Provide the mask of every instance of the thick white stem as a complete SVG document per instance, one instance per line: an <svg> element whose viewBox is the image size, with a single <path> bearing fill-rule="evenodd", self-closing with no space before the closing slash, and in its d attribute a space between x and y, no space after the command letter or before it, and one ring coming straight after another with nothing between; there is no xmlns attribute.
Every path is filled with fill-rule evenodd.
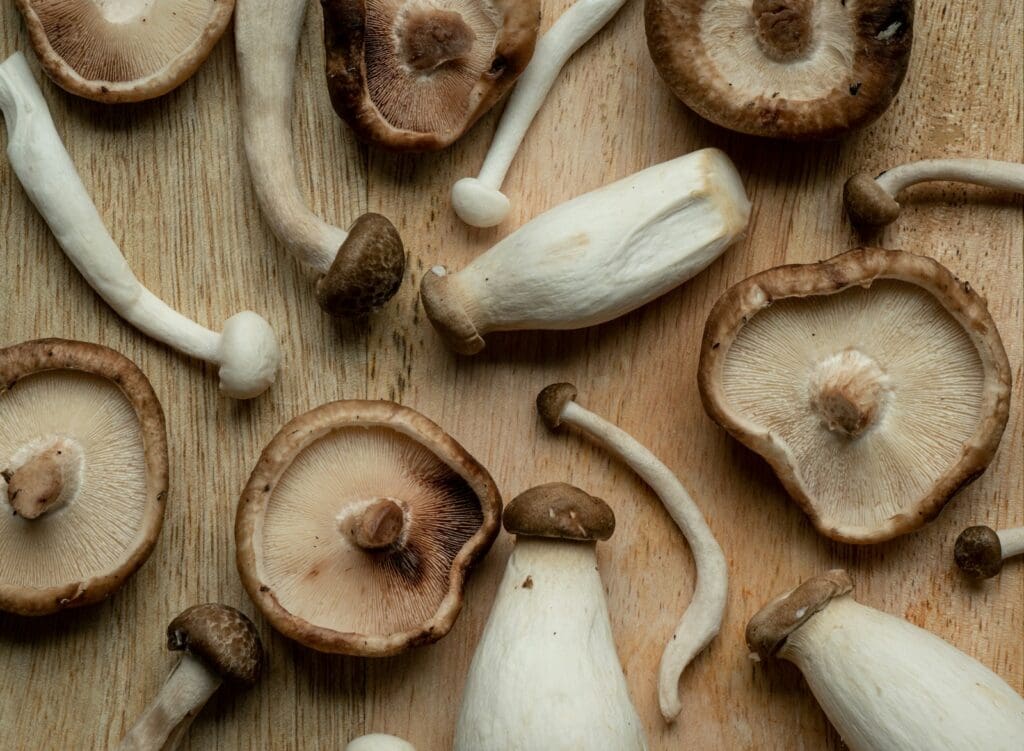
<svg viewBox="0 0 1024 751"><path fill-rule="evenodd" d="M346 747L345 751L415 751L415 748L409 743L392 735L374 733L357 738L350 742Z"/></svg>
<svg viewBox="0 0 1024 751"><path fill-rule="evenodd" d="M952 181L972 183L993 188L1024 193L1024 164L983 159L938 159L917 161L895 167L886 171L876 179L877 184L894 198L905 188L921 182L932 181Z"/></svg>
<svg viewBox="0 0 1024 751"><path fill-rule="evenodd" d="M675 475L645 447L621 429L582 407L574 401L568 401L560 416L562 421L585 432L627 464L658 496L688 542L695 561L697 577L691 602L664 650L659 671L659 704L665 721L673 721L681 711L679 684L680 676L691 660L707 646L720 630L728 595L728 577L726 561L722 550L696 504Z"/></svg>
<svg viewBox="0 0 1024 751"><path fill-rule="evenodd" d="M69 259L93 288L120 315L144 333L188 355L220 366L221 388L227 395L246 399L260 394L273 383L280 357L276 337L266 320L247 310L226 321L223 335L204 328L168 306L140 283L107 230L55 128L45 101L22 53L15 53L0 66L0 104L9 134L7 153L12 169Z"/></svg>
<svg viewBox="0 0 1024 751"><path fill-rule="evenodd" d="M500 120L498 128L477 178L464 178L453 185L452 200L456 213L468 224L479 227L496 226L508 215L510 201L500 190L512 162L532 122L569 58L615 16L627 0L579 0L559 18L537 44L533 57L518 81Z"/></svg>
<svg viewBox="0 0 1024 751"><path fill-rule="evenodd" d="M119 751L172 751L180 746L192 721L222 683L222 678L200 659L186 652L171 673L158 694L135 723L118 747Z"/></svg>
<svg viewBox="0 0 1024 751"><path fill-rule="evenodd" d="M999 537L1003 560L1019 555L1024 554L1024 527L1021 528L998 530L996 535Z"/></svg>
<svg viewBox="0 0 1024 751"><path fill-rule="evenodd" d="M345 231L323 221L308 208L298 185L291 127L296 57L304 18L308 4L307 0L237 0L235 12L235 40L241 88L240 103L245 151L259 204L276 237L292 251L300 261L322 276L328 271L347 235Z"/></svg>

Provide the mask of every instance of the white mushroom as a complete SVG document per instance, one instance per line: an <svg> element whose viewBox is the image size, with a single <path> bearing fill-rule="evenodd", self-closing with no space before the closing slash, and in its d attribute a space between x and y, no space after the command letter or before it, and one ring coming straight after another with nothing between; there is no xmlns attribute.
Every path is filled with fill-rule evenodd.
<svg viewBox="0 0 1024 751"><path fill-rule="evenodd" d="M476 227L489 227L499 225L509 213L510 200L500 189L512 162L533 120L549 93L558 75L570 57L615 16L627 0L579 0L552 25L537 44L533 57L517 84L502 115L495 135L478 176L462 178L453 185L451 198L456 213L465 222Z"/></svg>
<svg viewBox="0 0 1024 751"><path fill-rule="evenodd" d="M845 571L834 570L808 580L794 590L774 600L753 617L747 627L747 643L760 658L777 657L793 662L802 672L814 696L851 751L1019 751L1024 734L1024 701L1010 686L988 668L936 636L904 620L857 603L850 594L854 584Z"/></svg>
<svg viewBox="0 0 1024 751"><path fill-rule="evenodd" d="M454 275L437 265L422 277L421 298L432 323L453 349L466 355L481 351L486 332L531 329L577 329L606 322L644 305L699 273L745 232L751 207L733 163L718 149L704 149L647 169L554 208L516 231Z"/></svg>
<svg viewBox="0 0 1024 751"><path fill-rule="evenodd" d="M7 153L12 167L28 195L49 226L67 256L95 290L121 316L148 335L184 353L219 366L220 388L228 396L243 399L258 396L274 382L280 359L277 337L265 319L248 310L228 318L221 333L206 329L169 307L140 283L107 230L55 128L43 96L22 54L17 52L0 65L0 104L9 134Z"/></svg>
<svg viewBox="0 0 1024 751"><path fill-rule="evenodd" d="M374 733L357 738L350 742L346 747L346 751L415 751L415 748L409 743L401 739L391 735Z"/></svg>
<svg viewBox="0 0 1024 751"><path fill-rule="evenodd" d="M994 577L1001 571L1003 562L1007 559L1024 553L1024 527L996 531L986 526L973 526L964 530L957 538L954 549L954 557L957 565L963 572L972 578L983 579Z"/></svg>
<svg viewBox="0 0 1024 751"><path fill-rule="evenodd" d="M901 207L896 198L900 191L915 184L930 181L950 181L971 183L1002 190L1024 193L1024 164L984 159L953 158L921 160L898 166L884 172L875 179L864 173L856 174L847 181L844 191L844 199L851 218L855 223L873 226L885 225L894 221L900 213Z"/></svg>
<svg viewBox="0 0 1024 751"><path fill-rule="evenodd" d="M470 668L457 724L454 751L579 751L646 751L642 725L631 700L614 644L603 587L596 560L596 541L608 539L614 530L615 516L606 503L562 482L528 489L509 504L504 515L505 529L517 537L487 623Z"/></svg>

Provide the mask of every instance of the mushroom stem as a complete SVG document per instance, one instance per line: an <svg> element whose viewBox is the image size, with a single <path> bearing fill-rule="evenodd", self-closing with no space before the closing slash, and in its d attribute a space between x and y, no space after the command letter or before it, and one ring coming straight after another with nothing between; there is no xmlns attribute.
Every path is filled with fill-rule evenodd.
<svg viewBox="0 0 1024 751"><path fill-rule="evenodd" d="M844 200L851 219L856 223L874 226L889 224L898 217L901 207L895 198L900 191L915 184L930 181L950 181L971 183L992 188L1024 193L1024 164L983 159L962 158L921 160L898 166L884 172L875 179L864 173L856 174L847 181L844 191Z"/></svg>
<svg viewBox="0 0 1024 751"><path fill-rule="evenodd" d="M390 548L401 540L405 525L405 513L401 505L391 499L384 498L371 501L364 505L355 504L338 516L338 529L357 547L371 552Z"/></svg>
<svg viewBox="0 0 1024 751"><path fill-rule="evenodd" d="M996 576L1001 570L1003 562L1008 559L1024 553L1024 527L996 531L988 526L974 526L965 529L957 538L954 548L954 557L957 565L967 576L977 579L986 579Z"/></svg>
<svg viewBox="0 0 1024 751"><path fill-rule="evenodd" d="M659 672L659 704L665 721L672 722L681 711L679 680L688 663L708 645L720 630L728 595L728 572L723 552L695 502L674 474L646 448L624 431L576 403L576 389L569 384L555 384L544 389L537 397L538 410L548 427L554 429L563 423L571 425L589 435L607 450L621 459L655 492L689 544L695 563L697 576L690 604L663 652Z"/></svg>
<svg viewBox="0 0 1024 751"><path fill-rule="evenodd" d="M220 388L226 395L241 399L256 397L274 382L280 358L277 338L267 321L249 310L228 318L220 334L201 326L172 309L140 283L107 230L55 128L45 101L22 53L16 53L0 65L0 104L9 134L7 153L12 167L28 195L49 226L66 255L99 295L120 315L144 333L188 355L219 366Z"/></svg>
<svg viewBox="0 0 1024 751"><path fill-rule="evenodd" d="M884 406L887 380L883 372L872 358L854 349L848 349L826 358L818 364L811 381L811 404L832 432L854 438L860 435L877 420Z"/></svg>
<svg viewBox="0 0 1024 751"><path fill-rule="evenodd" d="M510 201L500 188L529 127L550 91L558 75L570 57L614 17L626 0L579 0L556 20L550 29L538 42L532 59L512 92L478 176L460 179L452 188L452 202L457 215L466 223L476 227L491 227L501 223L509 213Z"/></svg>
<svg viewBox="0 0 1024 751"><path fill-rule="evenodd" d="M346 747L345 751L415 751L415 748L409 743L400 738L391 735L376 733L362 736L351 741Z"/></svg>
<svg viewBox="0 0 1024 751"><path fill-rule="evenodd" d="M460 14L452 11L423 7L410 10L405 17L402 30L398 34L401 59L413 69L420 72L433 70L447 63L461 59L470 51L475 40L475 34Z"/></svg>
<svg viewBox="0 0 1024 751"><path fill-rule="evenodd" d="M812 15L814 4L813 0L754 0L752 10L756 24L756 36L762 49L767 56L778 62L788 62L803 56L810 47L813 38Z"/></svg>
<svg viewBox="0 0 1024 751"><path fill-rule="evenodd" d="M25 519L33 520L62 505L68 500L65 493L67 475L72 469L73 458L62 442L57 442L36 454L16 469L4 475L8 483L7 492L8 502L16 514Z"/></svg>

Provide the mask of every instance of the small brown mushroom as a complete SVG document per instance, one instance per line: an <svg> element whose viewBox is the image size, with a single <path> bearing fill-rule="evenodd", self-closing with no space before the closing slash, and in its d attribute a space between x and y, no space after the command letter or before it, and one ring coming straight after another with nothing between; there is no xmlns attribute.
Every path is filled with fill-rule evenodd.
<svg viewBox="0 0 1024 751"><path fill-rule="evenodd" d="M42 615L98 602L116 591L149 557L162 525L168 478L166 431L162 408L145 375L128 358L99 345L46 338L0 349L0 534L0 610L26 615Z"/></svg>
<svg viewBox="0 0 1024 751"><path fill-rule="evenodd" d="M969 577L975 579L990 579L1000 573L1004 561L1008 558L1024 554L1024 527L997 531L987 526L973 526L965 529L957 538L954 548L954 556L957 566Z"/></svg>
<svg viewBox="0 0 1024 751"><path fill-rule="evenodd" d="M190 78L207 57L228 26L234 9L234 0L193 0L189 2L171 2L167 0L129 0L125 2L109 2L102 0L15 0L24 18L32 44L47 75L57 84L72 94L105 103L137 102L158 97L172 90Z"/></svg>
<svg viewBox="0 0 1024 751"><path fill-rule="evenodd" d="M429 0L323 0L327 83L334 108L362 140L391 150L439 150L455 141L507 92L532 57L539 26L539 0L447 0L443 5Z"/></svg>
<svg viewBox="0 0 1024 751"><path fill-rule="evenodd" d="M501 499L490 475L455 441L430 420L408 408L386 401L341 401L324 405L288 422L265 449L240 499L235 528L238 568L249 595L278 632L320 651L382 657L438 640L450 630L461 609L466 575L492 545L500 526Z"/></svg>
<svg viewBox="0 0 1024 751"><path fill-rule="evenodd" d="M983 472L995 454L1008 418L1011 373L1001 338L982 298L935 260L903 252L870 248L853 250L818 264L778 266L734 285L716 304L705 327L698 377L702 400L709 415L737 439L767 459L791 496L800 504L822 535L849 543L876 543L911 531L935 517L954 493Z"/></svg>
<svg viewBox="0 0 1024 751"><path fill-rule="evenodd" d="M677 97L701 116L724 127L753 135L793 139L832 138L873 121L884 112L898 91L905 74L911 50L914 9L913 0L861 0L857 2L816 2L812 0L753 0L753 4L731 0L645 0L645 13L648 47L658 71Z"/></svg>

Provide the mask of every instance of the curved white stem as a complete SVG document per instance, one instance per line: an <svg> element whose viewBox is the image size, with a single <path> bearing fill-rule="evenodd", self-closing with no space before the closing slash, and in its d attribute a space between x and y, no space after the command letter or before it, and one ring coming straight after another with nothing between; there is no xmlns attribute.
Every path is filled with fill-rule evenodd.
<svg viewBox="0 0 1024 751"><path fill-rule="evenodd" d="M374 733L357 738L350 742L346 747L345 751L415 751L415 748L409 743L392 735Z"/></svg>
<svg viewBox="0 0 1024 751"><path fill-rule="evenodd" d="M1019 555L1024 554L1024 527L1019 528L999 530L996 533L999 538L1002 552L1002 556L1004 560Z"/></svg>
<svg viewBox="0 0 1024 751"><path fill-rule="evenodd" d="M473 227L494 227L506 218L510 208L509 199L500 190L511 164L532 122L550 91L558 75L570 57L615 16L627 0L579 0L557 20L538 42L532 59L517 83L502 116L493 140L477 178L462 178L452 188L452 202L458 216Z"/></svg>
<svg viewBox="0 0 1024 751"><path fill-rule="evenodd" d="M891 168L875 179L878 185L894 198L901 190L917 183L929 181L952 181L972 183L993 188L1024 193L1024 164L992 160L963 158L964 159L937 159L917 161Z"/></svg>
<svg viewBox="0 0 1024 751"><path fill-rule="evenodd" d="M107 230L55 128L45 101L22 53L15 53L0 66L0 104L9 134L7 154L15 174L69 259L101 297L120 315L144 333L184 353L220 366L221 391L234 398L251 398L265 391L274 381L280 358L276 335L265 320L249 310L231 317L220 334L201 326L172 309L140 283Z"/></svg>
<svg viewBox="0 0 1024 751"><path fill-rule="evenodd" d="M726 561L722 550L696 504L675 475L645 447L621 429L572 401L567 401L561 413L560 420L582 430L623 461L657 494L689 544L695 561L697 577L691 602L663 653L659 674L659 705L666 722L675 719L681 710L679 687L680 676L691 660L707 646L720 630L727 600L728 578Z"/></svg>

